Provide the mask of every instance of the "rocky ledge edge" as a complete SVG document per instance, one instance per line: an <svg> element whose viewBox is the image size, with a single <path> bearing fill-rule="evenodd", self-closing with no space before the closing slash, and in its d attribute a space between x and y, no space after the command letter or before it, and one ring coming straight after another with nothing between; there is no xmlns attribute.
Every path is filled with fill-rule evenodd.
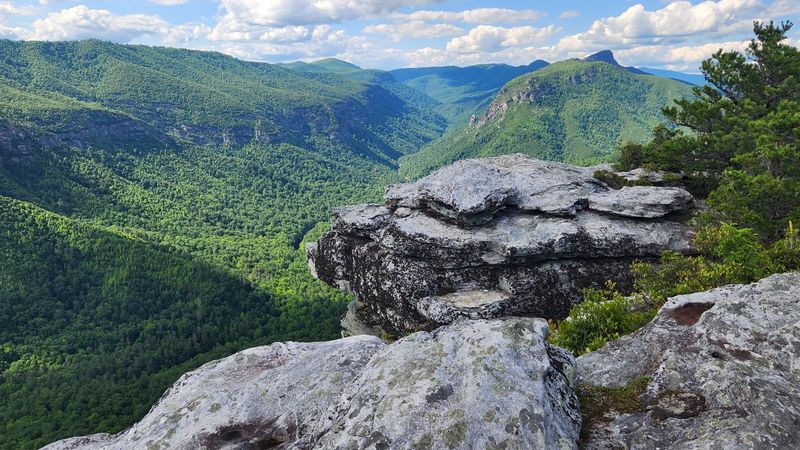
<svg viewBox="0 0 800 450"><path fill-rule="evenodd" d="M459 161L417 181L388 187L384 205L367 204L334 209L331 230L317 242L306 245L311 273L327 283L354 295L355 299L342 323L345 336L366 333L387 336L401 336L413 331L431 330L461 318L486 319L511 315L559 319L565 317L586 287L600 288L610 279L624 292L631 288L630 264L634 259L655 260L666 250L687 254L693 252L693 230L684 222L693 211L694 199L689 192L676 187L634 186L615 189L594 176L594 169L538 160L520 154Z"/></svg>
<svg viewBox="0 0 800 450"><path fill-rule="evenodd" d="M575 360L567 351L547 344L548 325L540 319L461 320L432 332L418 332L388 345L373 336L355 336L324 343L281 343L249 349L205 365L181 377L138 424L116 435L100 434L63 440L44 447L48 450L250 448L317 449L384 449L563 448L658 448L796 448L800 447L800 288L800 273L773 275L754 284L730 286L670 299L651 323L639 331ZM615 399L622 395L624 408Z"/></svg>

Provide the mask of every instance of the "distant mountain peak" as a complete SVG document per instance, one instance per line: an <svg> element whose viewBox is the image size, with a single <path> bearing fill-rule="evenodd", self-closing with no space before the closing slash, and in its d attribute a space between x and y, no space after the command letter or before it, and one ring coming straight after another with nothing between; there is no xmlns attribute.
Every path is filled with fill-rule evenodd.
<svg viewBox="0 0 800 450"><path fill-rule="evenodd" d="M349 62L335 58L326 58L317 60L310 63L310 64L320 66L326 66L332 68L336 68L354 70L361 70L363 69L359 66Z"/></svg>
<svg viewBox="0 0 800 450"><path fill-rule="evenodd" d="M605 62L617 66L621 66L614 57L612 50L603 50L593 54L585 58L584 57L584 61L596 61Z"/></svg>
<svg viewBox="0 0 800 450"><path fill-rule="evenodd" d="M620 67L624 69L633 74L642 75L648 74L634 67L626 67L619 64L616 60L611 50L603 50L593 54L583 59L583 61L593 62L595 61L604 62L612 65L613 66Z"/></svg>

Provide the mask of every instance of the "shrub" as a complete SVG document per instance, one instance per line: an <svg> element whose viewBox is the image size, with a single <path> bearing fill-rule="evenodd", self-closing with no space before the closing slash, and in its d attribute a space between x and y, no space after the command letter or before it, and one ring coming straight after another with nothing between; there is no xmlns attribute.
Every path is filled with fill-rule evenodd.
<svg viewBox="0 0 800 450"><path fill-rule="evenodd" d="M703 291L729 284L740 284L753 282L770 274L800 269L800 235L790 222L784 238L765 248L759 241L758 235L751 229L737 227L731 224L703 228L697 233L696 244L703 256L688 256L668 251L664 252L658 263L635 262L632 266L636 294L627 297L616 291L615 286L610 282L604 290L585 289L583 302L574 306L567 318L551 325L550 342L568 349L577 355L596 350L610 341L632 332L647 324L669 297Z"/></svg>
<svg viewBox="0 0 800 450"><path fill-rule="evenodd" d="M605 289L585 289L583 301L572 308L568 317L556 324L551 322L550 342L568 349L577 354L593 351L603 346L607 342L634 331L649 322L653 317L656 311L653 307L643 302L637 297L626 297L616 291L615 285L609 281Z"/></svg>

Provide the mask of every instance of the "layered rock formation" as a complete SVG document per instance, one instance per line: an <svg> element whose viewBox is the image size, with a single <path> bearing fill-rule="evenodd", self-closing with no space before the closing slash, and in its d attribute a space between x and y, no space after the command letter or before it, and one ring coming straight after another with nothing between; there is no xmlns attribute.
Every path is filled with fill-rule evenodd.
<svg viewBox="0 0 800 450"><path fill-rule="evenodd" d="M514 155L461 161L446 167L414 183L392 186L386 191L386 205L357 205L334 210L332 230L317 243L307 246L310 267L315 276L356 296L356 303L344 320L345 334L371 332L396 336L453 322L457 318L492 318L515 314L557 319L566 315L585 287L601 287L609 279L625 290L630 286L630 261L658 257L665 249L685 253L692 252L693 231L681 221L694 202L690 194L683 189L658 187L631 187L615 190L594 177L591 170Z"/></svg>
<svg viewBox="0 0 800 450"><path fill-rule="evenodd" d="M779 449L800 448L800 273L771 276L755 284L730 286L670 299L651 323L637 332L611 343L602 349L577 358L581 383L609 387L625 386L637 380L646 380L646 386L638 400L641 410L622 413L612 410L587 424L588 448L665 448L688 449L711 448L750 448Z"/></svg>
<svg viewBox="0 0 800 450"><path fill-rule="evenodd" d="M575 361L567 351L546 344L548 328L544 320L516 318L490 321L461 321L432 333L420 332L390 345L370 336L351 337L332 342L307 344L285 343L250 349L208 364L180 378L139 423L115 436L104 434L69 439L49 445L46 450L109 449L258 449L275 448L298 449L411 449L534 448L575 449L580 423L575 386Z"/></svg>

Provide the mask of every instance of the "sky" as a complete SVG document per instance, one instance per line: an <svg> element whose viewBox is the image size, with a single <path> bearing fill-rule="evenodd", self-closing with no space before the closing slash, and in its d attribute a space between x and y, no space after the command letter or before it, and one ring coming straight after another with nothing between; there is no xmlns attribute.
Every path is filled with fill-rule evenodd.
<svg viewBox="0 0 800 450"><path fill-rule="evenodd" d="M554 62L610 48L622 64L697 73L700 62L718 49L743 49L751 37L753 20L789 20L799 24L790 31L790 43L797 46L800 41L800 0L634 1L618 0L492 0L105 0L0 0L0 38L55 41L94 38L117 42L220 51L243 59L268 62L309 61L333 56L368 68L387 69L405 67L491 63L527 64L538 58Z"/></svg>

